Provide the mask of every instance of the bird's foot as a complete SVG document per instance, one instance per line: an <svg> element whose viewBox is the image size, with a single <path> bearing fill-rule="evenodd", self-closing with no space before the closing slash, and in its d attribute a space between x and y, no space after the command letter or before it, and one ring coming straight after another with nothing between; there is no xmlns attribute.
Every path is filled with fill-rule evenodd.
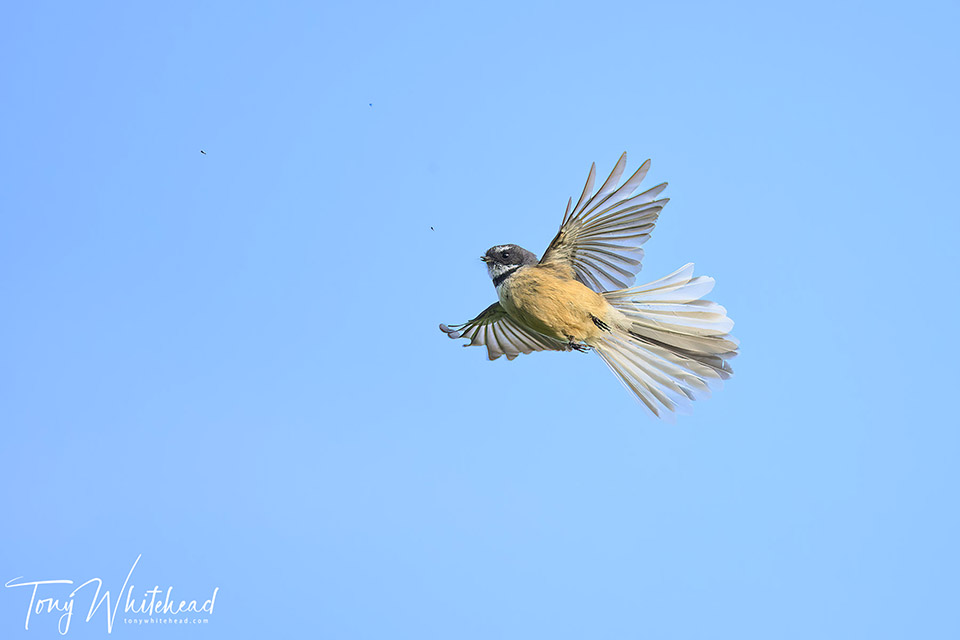
<svg viewBox="0 0 960 640"><path fill-rule="evenodd" d="M568 341L567 346L569 350L574 350L583 353L585 353L591 350L590 346L575 341L572 337L568 336Z"/></svg>

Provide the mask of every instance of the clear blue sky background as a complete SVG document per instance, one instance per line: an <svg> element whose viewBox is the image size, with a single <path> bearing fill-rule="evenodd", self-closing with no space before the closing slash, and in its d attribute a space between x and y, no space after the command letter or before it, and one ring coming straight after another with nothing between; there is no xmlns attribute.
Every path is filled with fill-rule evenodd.
<svg viewBox="0 0 960 640"><path fill-rule="evenodd" d="M113 637L269 638L960 638L957 387L958 55L956 3L778 3L456 4L47 3L8 3L0 13L0 421L0 579L101 579L115 593L138 555L135 590L173 586L175 596L205 598L219 586L215 612L203 628L117 626ZM668 179L670 201L648 245L642 283L691 261L719 282L711 297L728 307L743 347L732 382L673 426L652 419L593 354L547 353L494 362L443 337L436 324L466 321L496 298L478 256L494 243L515 242L542 253L594 160L604 176L625 149L632 169L652 157L649 185ZM26 589L0 589L0 636L56 638L52 617L34 618L25 633ZM106 637L105 616L85 624L76 613L68 637Z"/></svg>

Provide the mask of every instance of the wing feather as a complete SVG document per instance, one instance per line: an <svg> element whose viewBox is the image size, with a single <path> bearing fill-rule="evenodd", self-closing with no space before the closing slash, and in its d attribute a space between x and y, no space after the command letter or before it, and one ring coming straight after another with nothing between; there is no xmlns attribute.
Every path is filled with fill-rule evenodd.
<svg viewBox="0 0 960 640"><path fill-rule="evenodd" d="M596 168L595 163L592 163L584 189L574 209L572 214L574 218L582 211L582 206L586 204L587 195L592 189L595 181L596 173Z"/></svg>
<svg viewBox="0 0 960 640"><path fill-rule="evenodd" d="M441 323L440 329L452 339L465 338L471 341L463 346L486 346L489 360L495 360L504 354L510 361L522 353L526 354L536 351L552 350L565 351L569 349L567 345L550 337L535 332L515 322L498 302L491 305L475 318L463 324L450 326Z"/></svg>
<svg viewBox="0 0 960 640"><path fill-rule="evenodd" d="M583 192L571 211L572 197L568 202L560 229L539 263L560 270L598 292L629 287L642 266L643 251L641 247L649 238L660 212L669 199L655 199L667 187L666 182L655 186L637 195L632 195L645 177L650 167L650 160L645 161L631 177L618 187L626 165L626 152L620 158L609 176L595 193L591 194L596 178L596 167L592 164Z"/></svg>

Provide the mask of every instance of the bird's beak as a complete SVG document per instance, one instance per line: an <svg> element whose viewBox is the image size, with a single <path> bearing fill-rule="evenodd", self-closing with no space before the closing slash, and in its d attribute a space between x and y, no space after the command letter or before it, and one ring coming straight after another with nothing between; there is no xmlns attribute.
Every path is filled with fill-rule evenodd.
<svg viewBox="0 0 960 640"><path fill-rule="evenodd" d="M491 261L489 257L485 256L481 256L480 259L482 262L487 263Z"/></svg>

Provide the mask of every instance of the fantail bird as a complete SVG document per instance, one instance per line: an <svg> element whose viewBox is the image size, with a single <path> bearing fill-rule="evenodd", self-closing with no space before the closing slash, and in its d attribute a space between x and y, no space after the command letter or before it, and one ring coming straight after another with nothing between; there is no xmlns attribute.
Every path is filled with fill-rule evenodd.
<svg viewBox="0 0 960 640"><path fill-rule="evenodd" d="M572 210L570 198L560 229L540 260L528 250L512 244L494 246L482 257L500 299L471 321L451 327L441 324L439 328L453 338L469 338L467 346L486 345L490 361L505 355L510 361L521 353L545 350L574 351L595 350L622 382L658 417L691 410L691 401L706 396L733 373L726 361L737 355L738 343L729 333L734 324L720 304L700 299L712 290L715 281L709 277L694 277L692 263L665 277L643 286L628 288L641 268L644 245L668 199L655 199L668 185L664 183L631 197L651 167L649 159L625 182L617 187L626 164L625 152L603 185L591 195L597 172L592 164L582 195Z"/></svg>

